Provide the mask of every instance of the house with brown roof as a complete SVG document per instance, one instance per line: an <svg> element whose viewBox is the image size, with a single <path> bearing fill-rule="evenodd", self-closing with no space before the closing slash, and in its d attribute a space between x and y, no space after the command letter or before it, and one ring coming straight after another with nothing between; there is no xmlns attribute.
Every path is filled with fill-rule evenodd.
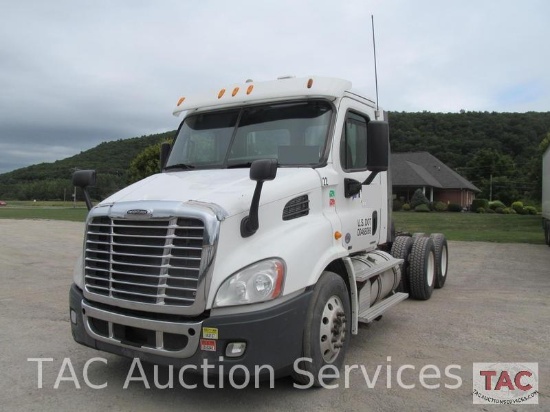
<svg viewBox="0 0 550 412"><path fill-rule="evenodd" d="M428 152L410 152L406 153L392 153L391 158L391 171L394 197L408 203L416 190L420 188L428 199L432 202L456 203L465 208L470 206L475 197L481 190Z"/></svg>

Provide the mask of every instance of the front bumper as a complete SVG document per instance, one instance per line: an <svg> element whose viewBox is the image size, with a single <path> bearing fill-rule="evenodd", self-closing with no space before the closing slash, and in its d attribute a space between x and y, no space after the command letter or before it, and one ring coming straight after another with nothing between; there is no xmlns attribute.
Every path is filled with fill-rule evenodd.
<svg viewBox="0 0 550 412"><path fill-rule="evenodd" d="M213 372L220 370L227 374L233 365L243 366L252 373L257 367L268 365L278 372L285 373L290 371L295 360L302 355L302 340L306 314L312 291L307 291L296 297L271 308L247 313L191 319L173 315L158 315L141 312L131 313L111 306L107 306L88 301L84 298L81 290L74 283L70 290L70 309L76 313L76 323L71 322L72 332L75 341L89 347L131 358L136 358L153 363L177 366L194 365L198 368L205 363L216 366ZM225 356L227 345L232 342L246 342L246 351L241 357L229 358Z"/></svg>

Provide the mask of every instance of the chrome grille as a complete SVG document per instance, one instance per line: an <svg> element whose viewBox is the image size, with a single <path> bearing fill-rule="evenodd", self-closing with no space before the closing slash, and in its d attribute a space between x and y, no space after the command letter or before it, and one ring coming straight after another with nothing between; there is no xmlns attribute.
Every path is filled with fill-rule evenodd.
<svg viewBox="0 0 550 412"><path fill-rule="evenodd" d="M203 221L193 218L181 218L141 220L114 219L107 217L95 217L88 225L86 237L85 272L85 285L88 292L124 300L152 304L183 306L191 306L195 300L201 268L201 261L205 231Z"/></svg>

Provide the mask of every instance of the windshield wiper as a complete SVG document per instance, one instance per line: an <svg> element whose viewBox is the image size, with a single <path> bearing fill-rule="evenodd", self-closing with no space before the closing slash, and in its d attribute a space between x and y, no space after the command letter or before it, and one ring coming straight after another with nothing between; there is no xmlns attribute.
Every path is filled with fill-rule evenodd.
<svg viewBox="0 0 550 412"><path fill-rule="evenodd" d="M176 164L168 166L165 167L164 170L177 169L189 170L195 168L195 166L181 163L177 164Z"/></svg>
<svg viewBox="0 0 550 412"><path fill-rule="evenodd" d="M228 169L237 168L247 168L251 167L252 163L253 162L245 162L241 163L231 164L227 166Z"/></svg>

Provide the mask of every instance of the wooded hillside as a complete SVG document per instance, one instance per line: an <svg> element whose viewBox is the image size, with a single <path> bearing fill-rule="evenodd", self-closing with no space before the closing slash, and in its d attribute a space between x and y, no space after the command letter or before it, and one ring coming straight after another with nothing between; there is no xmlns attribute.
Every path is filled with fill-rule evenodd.
<svg viewBox="0 0 550 412"><path fill-rule="evenodd" d="M493 190L493 198L509 201L523 199L540 200L542 150L550 141L550 112L508 113L471 112L453 113L439 113L423 112L419 113L389 112L391 146L394 152L419 151L428 151L467 178L484 191L481 196L488 197L491 181ZM55 200L70 196L73 190L70 180L73 169L96 168L98 173L98 186L92 194L99 199L103 198L126 185L129 178L127 171L131 161L147 147L174 137L174 131L166 133L102 143L96 147L69 158L50 163L42 163L0 175L0 199L36 200Z"/></svg>
<svg viewBox="0 0 550 412"><path fill-rule="evenodd" d="M51 163L43 163L19 169L0 175L0 200L65 200L70 200L73 189L71 182L72 173L76 169L97 169L98 185L89 192L97 199L103 198L127 185L127 170L130 163L138 154L148 147L162 141L173 137L174 132L165 133L119 140L108 142L104 142L93 148L71 157Z"/></svg>

